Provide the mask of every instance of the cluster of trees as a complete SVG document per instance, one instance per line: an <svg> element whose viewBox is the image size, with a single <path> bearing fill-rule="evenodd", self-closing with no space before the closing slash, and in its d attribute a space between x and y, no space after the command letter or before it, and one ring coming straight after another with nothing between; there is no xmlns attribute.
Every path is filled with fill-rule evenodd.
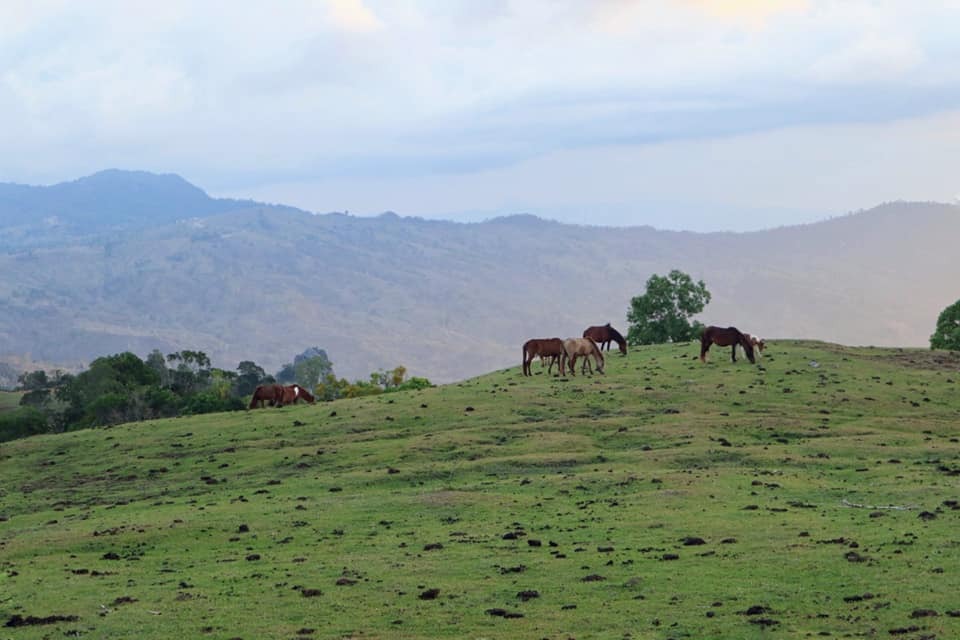
<svg viewBox="0 0 960 640"><path fill-rule="evenodd" d="M306 350L274 375L269 375L253 361L242 361L234 372L214 367L205 352L186 350L164 355L156 349L143 360L130 352L96 358L84 372L73 374L56 371L51 374L41 370L25 373L18 378L19 389L24 392L18 409L0 414L0 441L41 433L56 432L149 419L244 409L257 385L278 382L283 384L296 383L313 390L319 398L326 400L432 386L425 378L406 378L406 369L401 366L388 372L380 371L373 373L368 381L349 382L334 375L333 366L324 350L315 347Z"/></svg>
<svg viewBox="0 0 960 640"><path fill-rule="evenodd" d="M406 378L407 369L401 365L389 371L380 371L371 373L368 381L357 380L350 382L343 378L337 379L332 372L314 387L318 398L325 401L329 401L341 398L349 398L408 390L428 388L433 385L428 379L420 377Z"/></svg>

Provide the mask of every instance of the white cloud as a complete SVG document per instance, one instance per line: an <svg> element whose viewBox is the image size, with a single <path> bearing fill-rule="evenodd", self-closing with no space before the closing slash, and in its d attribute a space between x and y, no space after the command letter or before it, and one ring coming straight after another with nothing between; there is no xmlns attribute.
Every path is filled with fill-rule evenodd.
<svg viewBox="0 0 960 640"><path fill-rule="evenodd" d="M372 10L365 5L362 0L326 0L331 20L337 27L353 32L367 33L377 31L383 28L383 24Z"/></svg>
<svg viewBox="0 0 960 640"><path fill-rule="evenodd" d="M960 107L959 3L905 3L892 0L686 0L670 3L629 0L288 0L282 3L172 0L158 4L101 0L79 3L8 1L0 4L0 123L0 180L53 182L111 165L181 172L208 187L221 189L283 183L355 185L357 200L369 200L373 185L387 185L382 206L411 213L476 208L463 200L475 199L493 207L488 194L503 193L502 203L523 205L527 196L510 180L540 162L555 161L554 170L569 177L555 186L556 204L580 197L562 162L585 171L583 192L619 173L615 153L590 154L601 148L656 149L664 163L661 184L684 171L685 160L663 148L789 130L866 122L880 131L910 132L891 123ZM883 190L862 184L863 200ZM415 184L431 196L407 193ZM661 175L655 167L644 165L645 174ZM830 138L811 136L827 146Z"/></svg>

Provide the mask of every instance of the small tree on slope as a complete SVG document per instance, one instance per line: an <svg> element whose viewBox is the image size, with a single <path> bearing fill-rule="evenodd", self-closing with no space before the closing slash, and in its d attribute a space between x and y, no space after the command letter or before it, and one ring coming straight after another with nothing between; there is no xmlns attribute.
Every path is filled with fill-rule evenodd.
<svg viewBox="0 0 960 640"><path fill-rule="evenodd" d="M701 312L712 297L702 280L695 283L689 275L678 270L673 270L665 277L654 274L647 281L645 294L632 298L627 318L630 325L627 338L630 344L636 345L688 341L696 338L702 330L702 324L695 321L691 324L690 317Z"/></svg>
<svg viewBox="0 0 960 640"><path fill-rule="evenodd" d="M935 331L930 338L930 345L932 349L939 349L960 350L960 299L958 301L944 309L939 316L937 322Z"/></svg>

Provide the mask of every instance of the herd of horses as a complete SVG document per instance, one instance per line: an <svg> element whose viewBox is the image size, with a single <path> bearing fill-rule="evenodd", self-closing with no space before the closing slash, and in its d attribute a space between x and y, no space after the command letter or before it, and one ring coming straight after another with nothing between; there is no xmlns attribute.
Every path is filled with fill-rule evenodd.
<svg viewBox="0 0 960 640"><path fill-rule="evenodd" d="M265 384L256 387L248 409L253 409L257 407L263 408L267 405L274 407L280 407L298 402L301 398L312 405L316 401L313 394L305 388L297 384L286 385L276 384Z"/></svg>
<svg viewBox="0 0 960 640"><path fill-rule="evenodd" d="M539 358L542 366L548 366L547 372L551 375L554 364L558 366L558 375L576 375L576 363L578 358L582 358L581 373L593 372L590 362L591 357L598 373L604 373L604 362L603 349L610 350L611 343L616 342L622 355L627 355L627 344L625 338L608 322L606 325L588 327L583 333L581 338L537 338L526 341L523 346L522 370L524 376L532 376L531 365L535 358ZM734 327L723 328L709 325L702 331L700 359L704 363L709 349L713 344L723 347L731 346L731 360L736 363L737 347L741 347L751 363L755 363L757 355L765 349L765 342L747 333L741 332Z"/></svg>
<svg viewBox="0 0 960 640"><path fill-rule="evenodd" d="M612 343L616 343L622 356L627 354L627 341L617 330L608 323L601 326L592 326L583 331L582 338L552 338L530 339L524 343L522 368L524 376L532 376L531 365L535 358L539 358L542 366L548 366L547 375L552 373L553 366L557 365L560 377L568 374L575 377L577 360L582 358L581 374L593 373L592 360L597 372L604 373L603 347L609 352ZM713 344L723 347L731 346L731 360L736 363L737 348L741 347L751 363L755 363L757 355L765 349L765 342L747 333L741 332L734 327L707 326L702 332L700 359L704 363L709 349ZM303 400L312 404L316 401L311 392L299 385L263 384L255 389L249 408L280 407Z"/></svg>

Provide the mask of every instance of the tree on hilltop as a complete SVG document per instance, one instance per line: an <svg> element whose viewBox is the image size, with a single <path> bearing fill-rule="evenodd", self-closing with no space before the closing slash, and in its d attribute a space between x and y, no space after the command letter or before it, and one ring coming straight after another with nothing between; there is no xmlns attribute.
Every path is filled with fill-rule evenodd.
<svg viewBox="0 0 960 640"><path fill-rule="evenodd" d="M678 270L672 270L667 276L653 275L647 281L645 294L632 298L627 317L629 328L627 338L631 345L653 344L688 341L697 338L704 327L701 323L689 320L693 315L700 313L711 299L711 295L702 280L694 282L690 276Z"/></svg>
<svg viewBox="0 0 960 640"><path fill-rule="evenodd" d="M930 343L931 349L947 349L960 351L960 299L958 301L944 309L939 316L937 322L935 331L930 338Z"/></svg>

